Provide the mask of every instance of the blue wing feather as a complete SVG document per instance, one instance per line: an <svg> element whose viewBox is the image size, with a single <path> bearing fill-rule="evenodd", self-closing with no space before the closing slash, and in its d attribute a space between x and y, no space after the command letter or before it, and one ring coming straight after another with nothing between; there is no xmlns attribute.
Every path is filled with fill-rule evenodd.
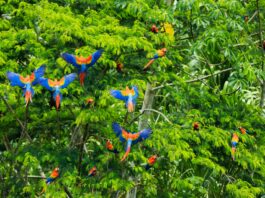
<svg viewBox="0 0 265 198"><path fill-rule="evenodd" d="M101 56L103 52L103 50L101 49L99 50L98 50L92 54L92 59L90 63L91 64L86 65L89 66L93 66Z"/></svg>
<svg viewBox="0 0 265 198"><path fill-rule="evenodd" d="M62 89L67 87L73 80L76 80L74 79L78 76L77 75L76 73L72 73L70 74L65 76L64 79L64 84L59 88L63 88Z"/></svg>
<svg viewBox="0 0 265 198"><path fill-rule="evenodd" d="M47 90L52 91L55 89L49 85L48 80L49 79L44 78L40 78L38 82L40 83L38 84L40 84L47 89Z"/></svg>
<svg viewBox="0 0 265 198"><path fill-rule="evenodd" d="M10 81L11 86L18 86L22 88L26 87L25 86L25 85L22 81L21 83L20 76L20 75L16 73L12 72L7 72L7 77Z"/></svg>
<svg viewBox="0 0 265 198"><path fill-rule="evenodd" d="M71 64L77 68L80 69L81 65L78 64L76 60L76 57L74 55L66 53L62 53L61 55L65 61Z"/></svg>
<svg viewBox="0 0 265 198"><path fill-rule="evenodd" d="M143 129L143 130L139 132L139 136L135 141L134 139L133 144L135 144L144 140L147 139L152 132L151 129Z"/></svg>
<svg viewBox="0 0 265 198"><path fill-rule="evenodd" d="M122 137L122 127L117 123L113 122L112 124L112 128L117 137L119 137L119 138L121 142L125 142L126 140L126 139Z"/></svg>
<svg viewBox="0 0 265 198"><path fill-rule="evenodd" d="M34 71L34 74L35 78L33 82L32 81L32 85L35 85L39 83L39 78L43 76L45 72L46 67L44 66L46 65L43 65L41 66L37 69Z"/></svg>
<svg viewBox="0 0 265 198"><path fill-rule="evenodd" d="M126 96L122 95L121 91L117 90L111 90L110 93L112 96L116 98L121 100L126 101L128 100L128 96Z"/></svg>

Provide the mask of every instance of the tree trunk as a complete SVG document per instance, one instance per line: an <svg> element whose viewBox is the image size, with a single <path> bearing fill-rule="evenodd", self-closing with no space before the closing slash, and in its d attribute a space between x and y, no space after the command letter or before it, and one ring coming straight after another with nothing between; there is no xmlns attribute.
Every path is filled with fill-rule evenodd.
<svg viewBox="0 0 265 198"><path fill-rule="evenodd" d="M142 112L143 114L139 119L138 131L143 130L143 129L148 127L148 121L150 118L152 112L150 111L143 111L146 109L152 109L152 107L154 100L154 92L150 83L148 81L146 88L144 99L141 110L141 114ZM137 196L137 186L135 187L126 193L126 198L136 198Z"/></svg>
<svg viewBox="0 0 265 198"><path fill-rule="evenodd" d="M150 83L148 81L147 86L147 88L146 89L143 103L141 111L141 114L143 111L143 114L140 118L139 121L138 130L141 130L147 127L148 127L148 121L152 112L150 111L144 111L146 109L152 109L152 107L154 99L154 92Z"/></svg>

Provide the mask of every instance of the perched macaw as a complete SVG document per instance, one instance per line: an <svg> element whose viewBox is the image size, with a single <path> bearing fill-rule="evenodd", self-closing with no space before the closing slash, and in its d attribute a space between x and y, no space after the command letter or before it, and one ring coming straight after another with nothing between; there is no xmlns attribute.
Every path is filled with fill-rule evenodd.
<svg viewBox="0 0 265 198"><path fill-rule="evenodd" d="M128 110L128 112L133 112L135 108L136 102L137 99L139 94L138 93L138 88L136 86L132 86L132 89L129 89L126 85L126 90L121 90L123 91L117 90L111 90L110 94L114 97L121 100L125 101L126 106Z"/></svg>
<svg viewBox="0 0 265 198"><path fill-rule="evenodd" d="M240 130L243 135L249 133L249 131L242 127L237 128Z"/></svg>
<svg viewBox="0 0 265 198"><path fill-rule="evenodd" d="M145 169L148 170L153 166L157 159L157 155L154 155L152 156L148 159L146 166L145 164Z"/></svg>
<svg viewBox="0 0 265 198"><path fill-rule="evenodd" d="M256 136L256 133L252 131L250 131L242 127L238 127L238 128L243 135L245 134L252 135Z"/></svg>
<svg viewBox="0 0 265 198"><path fill-rule="evenodd" d="M100 49L95 52L87 57L86 58L81 56L81 57L76 56L71 54L66 53L62 53L62 55L61 55L65 61L71 64L78 69L78 73L80 81L80 83L83 87L84 83L84 81L87 71L88 68L94 65L101 56L103 51L104 50Z"/></svg>
<svg viewBox="0 0 265 198"><path fill-rule="evenodd" d="M156 25L154 23L151 28L151 31L154 33L158 33L159 31Z"/></svg>
<svg viewBox="0 0 265 198"><path fill-rule="evenodd" d="M144 71L148 69L153 62L157 59L162 57L166 55L167 49L165 48L163 48L157 51L157 53L152 57L154 58L150 58L152 59L145 65L143 71L144 69Z"/></svg>
<svg viewBox="0 0 265 198"><path fill-rule="evenodd" d="M59 169L57 166L52 172L50 175L46 180L46 186L44 187L43 188L40 194L42 194L46 191L47 185L48 185L55 181L59 176Z"/></svg>
<svg viewBox="0 0 265 198"><path fill-rule="evenodd" d="M49 184L56 180L59 176L59 169L57 166L52 172L50 176L46 179L46 184Z"/></svg>
<svg viewBox="0 0 265 198"><path fill-rule="evenodd" d="M32 103L32 98L34 94L33 86L37 84L38 84L38 82L39 78L43 76L45 71L45 67L43 64L42 66L35 70L34 71L30 76L28 75L25 77L13 72L7 72L7 77L10 81L11 82L11 86L18 86L22 88L23 92L23 96L25 97L25 101L26 105L27 106L30 100Z"/></svg>
<svg viewBox="0 0 265 198"><path fill-rule="evenodd" d="M95 176L97 172L96 166L92 167L89 171L89 172L88 176L91 177Z"/></svg>
<svg viewBox="0 0 265 198"><path fill-rule="evenodd" d="M249 17L246 15L244 16L243 17L244 21L247 23L249 21Z"/></svg>
<svg viewBox="0 0 265 198"><path fill-rule="evenodd" d="M235 157L236 147L239 141L239 138L237 134L235 133L233 133L231 144L232 144L231 152L232 156L232 159L235 160Z"/></svg>
<svg viewBox="0 0 265 198"><path fill-rule="evenodd" d="M199 131L199 123L198 122L194 122L193 125L193 130Z"/></svg>
<svg viewBox="0 0 265 198"><path fill-rule="evenodd" d="M116 65L116 69L119 73L123 73L122 72L124 66L121 62L117 62Z"/></svg>
<svg viewBox="0 0 265 198"><path fill-rule="evenodd" d="M114 147L110 140L107 140L106 145L107 150L116 154L119 153L117 149L114 149Z"/></svg>
<svg viewBox="0 0 265 198"><path fill-rule="evenodd" d="M127 142L126 149L126 151L124 155L121 160L122 161L124 161L129 154L131 149L131 145L142 141L149 137L149 136L151 133L152 132L151 129L143 129L142 131L135 133L128 132L124 129L117 123L114 122L112 125L113 130L117 137L119 137L120 141L123 142Z"/></svg>
<svg viewBox="0 0 265 198"><path fill-rule="evenodd" d="M56 103L56 109L58 110L59 107L62 99L62 95L60 91L60 89L66 88L76 77L76 74L74 73L67 75L62 78L58 81L57 79L54 81L53 81L49 79L44 78L40 78L39 83L44 87L50 91L53 91L53 98Z"/></svg>

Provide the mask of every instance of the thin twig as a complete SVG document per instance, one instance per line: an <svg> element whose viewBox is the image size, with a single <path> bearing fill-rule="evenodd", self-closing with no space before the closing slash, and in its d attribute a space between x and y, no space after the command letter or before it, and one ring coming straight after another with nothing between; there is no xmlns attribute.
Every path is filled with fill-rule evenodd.
<svg viewBox="0 0 265 198"><path fill-rule="evenodd" d="M193 79L188 80L184 81L187 83L191 83L203 80L204 79L206 79L213 76L229 71L233 69L234 68L229 68L222 70L218 72L208 75ZM167 86L173 86L176 84L172 83L169 83L167 84L156 87L155 87L151 90L153 91L163 88Z"/></svg>
<svg viewBox="0 0 265 198"><path fill-rule="evenodd" d="M168 116L166 116L161 112L157 110L153 109L144 109L139 112L143 113L145 111L150 111L155 112L161 115L165 118L165 120L171 124L173 123L166 117Z"/></svg>
<svg viewBox="0 0 265 198"><path fill-rule="evenodd" d="M248 21L248 23L251 22L258 13L258 11L256 11Z"/></svg>
<svg viewBox="0 0 265 198"><path fill-rule="evenodd" d="M23 130L25 129L25 128L22 122L16 115L16 114L12 108L7 102L5 98L2 96L0 96L1 98L2 99L9 110L14 116L17 121L20 125Z"/></svg>

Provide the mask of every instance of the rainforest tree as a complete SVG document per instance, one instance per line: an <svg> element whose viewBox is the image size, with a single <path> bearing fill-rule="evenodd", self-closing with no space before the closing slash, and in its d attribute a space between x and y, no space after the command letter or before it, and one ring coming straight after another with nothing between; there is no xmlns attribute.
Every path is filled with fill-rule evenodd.
<svg viewBox="0 0 265 198"><path fill-rule="evenodd" d="M265 0L242 1L184 0L144 0L48 0L34 1L0 0L0 81L0 128L0 182L1 197L137 197L249 197L262 197L265 193L265 139L263 134L265 127L264 109L265 97L264 45L265 7ZM35 94L27 107L25 102L20 88L11 86L6 74L9 70L26 76L42 65L46 65L45 78L59 79L78 70L63 59L62 52L85 57L100 49L104 50L97 62L87 70L84 87L76 79L61 91L63 98L57 110L52 97L52 93L39 85L34 86ZM152 129L152 133L146 140L134 145L127 159L120 163L126 145L120 142L112 129L112 122L117 122L127 130L136 132L146 128ZM123 103L111 96L110 90L125 90L126 87L138 86L139 95L133 112L128 112ZM46 187L45 180L55 167L59 167L59 178ZM234 161L231 156L231 141L233 132L239 136ZM166 53L153 61L148 70L143 70L144 66L153 58L157 51L165 48ZM145 167L148 158L153 155L158 155L156 163L147 171ZM106 149L106 140L110 140L119 153L115 154ZM95 176L89 178L89 172L95 166L97 170ZM237 129L241 126L248 130L248 134L243 134ZM196 121L199 129L192 127Z"/></svg>

